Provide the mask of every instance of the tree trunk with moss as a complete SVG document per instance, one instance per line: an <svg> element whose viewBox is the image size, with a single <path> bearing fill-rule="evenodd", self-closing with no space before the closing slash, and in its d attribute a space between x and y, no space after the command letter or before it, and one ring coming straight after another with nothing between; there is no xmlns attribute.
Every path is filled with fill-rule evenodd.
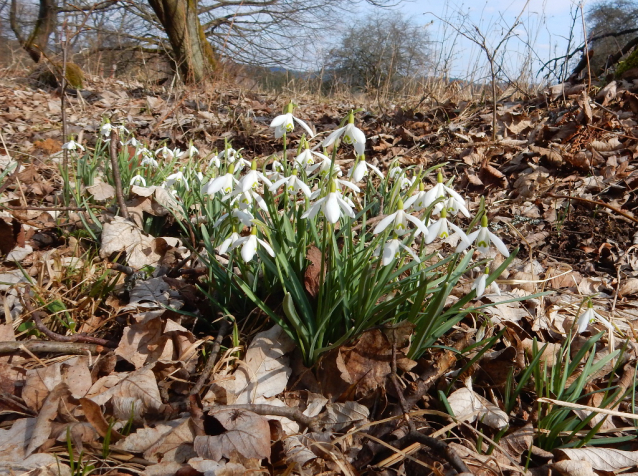
<svg viewBox="0 0 638 476"><path fill-rule="evenodd" d="M212 47L206 38L198 16L197 0L149 0L149 4L153 9L168 36L173 52L174 58L186 82L198 82L204 79L214 70L216 61L214 52Z"/></svg>
<svg viewBox="0 0 638 476"><path fill-rule="evenodd" d="M26 38L17 20L17 0L12 0L10 11L10 25L20 44L34 61L37 63L41 60L43 53L46 52L49 39L57 25L58 5L58 0L40 0L39 5L38 17L35 24L32 32Z"/></svg>

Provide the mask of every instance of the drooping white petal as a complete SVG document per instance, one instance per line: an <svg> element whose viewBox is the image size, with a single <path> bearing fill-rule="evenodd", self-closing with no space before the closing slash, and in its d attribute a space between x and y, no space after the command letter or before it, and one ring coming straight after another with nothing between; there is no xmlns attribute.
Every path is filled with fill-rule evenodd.
<svg viewBox="0 0 638 476"><path fill-rule="evenodd" d="M341 215L339 203L337 197L336 192L332 193L329 193L326 201L323 208L324 215L329 222L334 224L338 221Z"/></svg>
<svg viewBox="0 0 638 476"><path fill-rule="evenodd" d="M276 116L271 122L269 127L273 128L281 126L285 124L288 120L288 114L281 114L283 115Z"/></svg>
<svg viewBox="0 0 638 476"><path fill-rule="evenodd" d="M348 203L341 197L337 194L336 197L338 203L344 213L345 214L351 218L355 218L356 215L352 209L352 205Z"/></svg>
<svg viewBox="0 0 638 476"><path fill-rule="evenodd" d="M463 251L468 248L471 244L475 242L475 241L478 236L480 230L476 230L467 236L467 241L463 241L463 240L459 243L455 251L457 253L459 253Z"/></svg>
<svg viewBox="0 0 638 476"><path fill-rule="evenodd" d="M455 234L459 235L461 242L465 242L468 246L471 244L468 237L462 229L456 225L452 223L448 222L449 227L455 232Z"/></svg>
<svg viewBox="0 0 638 476"><path fill-rule="evenodd" d="M419 258L413 250L409 247L400 242L399 241L399 245L407 252L411 255L414 260L420 263L420 259Z"/></svg>
<svg viewBox="0 0 638 476"><path fill-rule="evenodd" d="M247 237L248 238L243 245L241 251L241 255L245 263L247 263L252 260L256 252L257 244L257 236L252 234Z"/></svg>
<svg viewBox="0 0 638 476"><path fill-rule="evenodd" d="M259 239L257 239L260 245L273 257L274 257L274 251L270 245L266 242L264 240L257 238Z"/></svg>
<svg viewBox="0 0 638 476"><path fill-rule="evenodd" d="M592 308L587 308L581 315L578 319L577 323L578 329L578 333L584 333L587 328L591 319L593 318L593 314L594 312Z"/></svg>
<svg viewBox="0 0 638 476"><path fill-rule="evenodd" d="M393 262L397 255L399 244L400 243L398 239L392 239L384 245L383 250L382 265L386 266Z"/></svg>
<svg viewBox="0 0 638 476"><path fill-rule="evenodd" d="M346 128L345 126L343 127L338 129L333 132L325 139L324 140L321 145L324 147L328 147L332 145L344 132Z"/></svg>
<svg viewBox="0 0 638 476"><path fill-rule="evenodd" d="M292 116L297 123L302 126L311 138L314 137L314 134L309 126L302 120L294 116Z"/></svg>
<svg viewBox="0 0 638 476"><path fill-rule="evenodd" d="M502 240L496 235L489 231L487 232L488 234L490 239L494 244L497 249L501 254L507 258L508 256L509 258L509 252L506 246Z"/></svg>
<svg viewBox="0 0 638 476"><path fill-rule="evenodd" d="M377 225L373 231L373 234L378 234L382 232L392 223L393 223L397 215L397 212L394 213L390 215L389 215L381 220Z"/></svg>
<svg viewBox="0 0 638 476"><path fill-rule="evenodd" d="M405 218L413 223L417 228L419 232L424 234L424 236L427 236L429 232L428 231L423 222L419 219L411 215L407 214L405 214ZM418 235L419 233L415 234Z"/></svg>
<svg viewBox="0 0 638 476"><path fill-rule="evenodd" d="M301 218L314 218L321 209L324 202L326 201L327 197L323 197L315 202L313 206L303 214Z"/></svg>

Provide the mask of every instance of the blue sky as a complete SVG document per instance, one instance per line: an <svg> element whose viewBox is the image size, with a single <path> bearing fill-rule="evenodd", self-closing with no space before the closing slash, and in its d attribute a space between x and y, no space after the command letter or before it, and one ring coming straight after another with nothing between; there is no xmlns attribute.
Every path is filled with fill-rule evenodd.
<svg viewBox="0 0 638 476"><path fill-rule="evenodd" d="M449 71L452 77L468 78L474 71L474 79L485 73L485 55L471 42L457 35L434 15L452 22L458 17L458 12L463 12L467 15L468 25L475 24L485 33L492 47L498 42L500 37L515 20L525 6L525 0L485 0L481 1L411 0L394 8L411 17L414 22L427 28L434 43L448 49L456 37L452 57L447 52L444 56L451 58ZM582 20L580 15L579 2L571 0L530 0L521 18L522 25L515 29L519 37L533 46L534 63L527 68L536 72L542 62L564 54L567 46L567 38L572 25L572 15L577 14L574 30L575 44L580 45L583 40ZM529 52L523 41L513 39L507 46L507 53L504 58L506 71L512 75L520 71ZM359 14L364 14L371 8L361 5ZM588 5L593 4L592 0L586 0L584 5L586 15Z"/></svg>

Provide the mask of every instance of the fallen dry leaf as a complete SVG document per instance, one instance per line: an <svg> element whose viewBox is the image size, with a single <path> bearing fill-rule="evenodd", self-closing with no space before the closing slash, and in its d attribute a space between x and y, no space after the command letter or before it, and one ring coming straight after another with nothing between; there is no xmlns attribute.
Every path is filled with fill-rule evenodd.
<svg viewBox="0 0 638 476"><path fill-rule="evenodd" d="M465 421L473 422L477 419L491 428L501 429L509 424L509 418L506 413L480 395L477 394L467 387L464 387L452 393L448 398L448 402L456 417Z"/></svg>

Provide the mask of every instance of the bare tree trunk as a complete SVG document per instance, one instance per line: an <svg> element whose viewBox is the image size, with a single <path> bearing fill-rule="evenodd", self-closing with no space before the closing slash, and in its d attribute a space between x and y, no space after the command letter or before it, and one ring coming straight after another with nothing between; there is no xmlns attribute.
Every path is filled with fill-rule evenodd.
<svg viewBox="0 0 638 476"><path fill-rule="evenodd" d="M12 0L10 10L10 25L20 44L27 52L34 62L38 63L42 57L42 53L46 51L50 35L55 29L57 24L58 6L57 0L40 0L38 16L33 30L26 40L17 21L17 0Z"/></svg>
<svg viewBox="0 0 638 476"><path fill-rule="evenodd" d="M149 0L149 4L153 9L162 25L170 41L175 59L181 71L186 82L199 82L212 72L216 64L214 50L206 38L198 16L197 0Z"/></svg>

